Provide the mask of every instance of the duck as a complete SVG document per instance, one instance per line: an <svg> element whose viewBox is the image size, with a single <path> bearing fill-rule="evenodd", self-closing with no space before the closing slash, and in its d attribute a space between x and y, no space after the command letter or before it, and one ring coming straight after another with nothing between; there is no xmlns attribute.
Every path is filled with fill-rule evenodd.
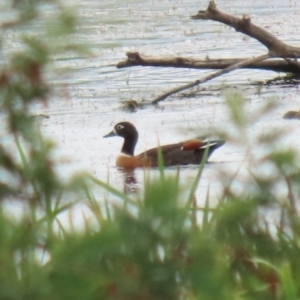
<svg viewBox="0 0 300 300"><path fill-rule="evenodd" d="M116 124L111 132L103 136L103 138L107 138L117 136L122 137L124 140L120 155L116 158L116 166L128 169L133 169L141 167L147 168L156 167L158 166L158 154L160 149L165 167L181 165L199 165L204 155L206 149L208 148L207 160L215 150L222 146L226 142L223 140L212 140L206 141L197 138L172 144L165 145L150 149L137 155L134 155L135 147L138 141L138 132L135 126L129 122L120 122Z"/></svg>

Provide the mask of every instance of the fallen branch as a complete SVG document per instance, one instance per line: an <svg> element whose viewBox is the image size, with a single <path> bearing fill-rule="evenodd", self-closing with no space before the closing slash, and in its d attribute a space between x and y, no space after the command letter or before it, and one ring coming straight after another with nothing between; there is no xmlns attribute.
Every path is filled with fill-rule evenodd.
<svg viewBox="0 0 300 300"><path fill-rule="evenodd" d="M140 65L140 66L179 67L183 68L214 69L223 69L200 79L170 90L154 99L150 104L156 104L172 95L182 91L196 86L237 69L244 68L252 68L269 69L275 71L291 72L296 74L300 74L300 64L296 61L300 56L300 48L288 45L283 42L275 36L264 29L252 23L250 16L244 15L241 19L218 10L214 1L210 1L208 7L205 11L200 11L195 15L190 17L194 20L211 20L220 22L234 28L237 31L245 34L255 39L267 47L269 53L253 58L222 60L210 60L209 58L205 60L199 60L188 58L175 57L173 58L161 58L145 56L135 52L131 52L127 53L127 60L117 64L117 68L121 68ZM265 61L270 58L280 58L283 60L273 60Z"/></svg>
<svg viewBox="0 0 300 300"><path fill-rule="evenodd" d="M137 52L126 52L127 59L120 62L115 66L118 68L122 68L138 66L166 67L180 68L201 69L223 69L235 64L243 61L248 58L232 59L212 59L208 57L204 60L194 58L174 57L160 57L144 55ZM266 60L244 66L240 68L254 69L265 70L277 72L296 73L300 71L300 65L293 60L287 60L289 61L280 59L275 60Z"/></svg>
<svg viewBox="0 0 300 300"><path fill-rule="evenodd" d="M288 45L283 42L275 36L264 29L257 26L251 22L251 18L247 15L245 15L241 18L238 18L220 11L218 10L214 1L210 1L208 7L206 11L200 11L195 15L190 17L194 20L211 20L215 21L220 22L234 28L237 31L245 34L257 40L268 48L268 51L271 57L294 58L300 57L300 48Z"/></svg>
<svg viewBox="0 0 300 300"><path fill-rule="evenodd" d="M249 64L257 63L270 57L266 54L255 58L247 59L241 62L239 62L224 69L204 77L203 78L190 83L173 89L165 93L151 101L152 104L157 104L161 101L174 94L193 87L203 83L232 71L240 68Z"/></svg>

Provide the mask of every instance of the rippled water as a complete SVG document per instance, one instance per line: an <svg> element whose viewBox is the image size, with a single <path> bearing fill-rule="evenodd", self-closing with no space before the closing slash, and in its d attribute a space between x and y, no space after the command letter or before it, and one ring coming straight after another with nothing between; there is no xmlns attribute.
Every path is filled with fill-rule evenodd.
<svg viewBox="0 0 300 300"><path fill-rule="evenodd" d="M35 107L33 112L47 114L51 117L42 121L42 132L57 142L58 146L56 154L60 162L59 171L65 177L74 172L83 169L89 171L100 179L106 181L109 173L110 183L119 189L123 188L123 174L114 167L115 156L119 153L122 141L118 138L110 139L102 139L103 135L109 132L117 121L125 120L133 122L139 128L140 138L137 148L137 153L147 148L156 146L158 136L161 144L170 143L191 137L211 128L226 128L228 124L228 116L222 93L214 92L187 98L180 98L176 95L160 104L159 108L149 107L133 113L120 110L120 101L130 99L150 101L156 96L169 89L196 79L212 71L164 68L140 67L118 69L114 66L124 58L127 51L138 51L144 54L182 56L205 58L245 57L265 53L265 48L256 41L245 36L224 25L210 21L192 21L189 16L206 8L208 1L190 0L151 0L104 1L86 0L75 3L69 1L77 10L80 16L81 24L77 38L78 42L86 44L93 53L92 57L57 58L55 63L58 68L67 68L71 71L57 79L51 78L55 93L49 107ZM278 108L254 124L249 129L249 135L254 137L263 131L284 128L291 132L285 139L286 146L300 143L295 137L299 135L299 122L282 120L283 113L287 110L300 108L300 103L298 86L281 85L265 87L260 95L251 83L272 78L279 75L273 72L248 70L238 70L203 85L209 88L216 88L225 83L235 90L240 88L247 97L246 109L250 114L265 102L266 97L275 96L279 102ZM237 15L250 14L254 23L269 30L284 41L300 47L299 2L295 1L270 0L228 1L216 1L219 9ZM228 143L216 151L211 158L212 163L207 165L197 194L200 203L208 188L217 191L219 184L214 173L221 168L237 168L244 159L246 149ZM186 167L181 170L183 182L192 182L198 169L194 167ZM143 177L142 171L136 170L134 174L139 186Z"/></svg>

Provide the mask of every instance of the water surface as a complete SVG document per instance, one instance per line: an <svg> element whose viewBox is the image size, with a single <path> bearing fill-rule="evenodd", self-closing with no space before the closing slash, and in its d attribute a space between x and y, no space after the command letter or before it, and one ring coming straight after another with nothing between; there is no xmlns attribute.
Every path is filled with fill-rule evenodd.
<svg viewBox="0 0 300 300"><path fill-rule="evenodd" d="M71 70L58 78L49 78L54 88L54 95L47 107L35 107L32 112L46 114L51 117L42 121L42 130L45 135L52 138L57 144L56 156L59 163L58 172L65 178L76 171L87 170L101 180L108 181L119 189L123 189L124 174L114 166L115 157L119 152L122 142L120 138L102 139L103 134L109 133L115 123L125 120L135 123L140 133L140 139L136 149L137 153L151 147L156 147L158 138L162 145L195 136L214 128L226 129L230 127L223 93L218 92L220 86L225 84L234 90L242 90L246 97L246 109L250 116L270 97L276 97L279 104L277 108L250 126L247 131L251 142L247 145L237 146L229 141L214 153L205 169L197 194L198 204L202 205L209 186L212 195L217 195L220 190L220 181L216 175L222 169L232 170L233 174L241 165L246 171L245 154L250 149L256 155L265 151L250 143L262 132L275 131L285 129L288 133L284 140L283 147L299 147L299 122L283 120L282 116L285 111L292 109L299 109L300 105L298 86L284 85L264 87L260 94L253 83L270 79L278 75L274 72L247 70L239 70L218 78L204 85L209 91L195 97L182 98L177 95L163 102L157 107L148 107L133 113L126 112L120 109L120 101L130 99L150 101L156 96L169 89L196 79L212 71L168 68L138 67L123 69L116 69L115 64L124 59L126 51L136 51L150 55L166 55L205 58L249 57L265 53L266 49L256 41L245 36L224 25L210 21L192 21L190 16L206 8L208 1L189 0L115 1L104 1L88 0L75 3L69 1L78 11L81 21L79 32L76 37L79 43L85 43L93 53L93 57L57 57L55 64L57 68L67 68ZM287 43L300 47L299 24L299 3L294 1L268 0L230 1L216 1L219 9L237 15L250 14L254 23L267 29ZM182 167L181 174L183 183L188 184L193 181L198 167ZM137 169L134 173L136 180L135 186L141 186L143 171ZM13 36L6 41L6 45L14 45ZM166 172L171 174L176 171L172 168ZM157 175L157 170L152 170L153 176ZM99 192L99 200L104 195Z"/></svg>

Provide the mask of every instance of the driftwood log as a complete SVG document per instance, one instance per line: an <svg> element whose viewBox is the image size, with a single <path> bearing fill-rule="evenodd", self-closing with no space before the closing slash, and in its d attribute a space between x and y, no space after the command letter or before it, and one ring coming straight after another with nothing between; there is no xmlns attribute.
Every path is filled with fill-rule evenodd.
<svg viewBox="0 0 300 300"><path fill-rule="evenodd" d="M269 70L277 72L287 72L296 74L300 74L300 65L297 60L300 56L300 48L288 45L284 43L274 35L262 28L252 23L249 16L245 15L241 18L236 17L218 10L214 1L210 1L206 11L200 11L195 15L190 17L193 20L211 20L220 22L234 28L237 31L245 34L257 40L267 48L267 53L256 57L240 59L214 59L206 58L204 60L180 57L156 57L148 56L135 52L130 52L126 53L127 59L117 64L117 68L121 68L137 66L150 66L184 68L207 69L218 69L218 71L192 82L170 90L157 97L150 102L156 104L174 94L201 84L222 75L241 68L248 68Z"/></svg>
<svg viewBox="0 0 300 300"><path fill-rule="evenodd" d="M240 62L246 60L246 58L233 59L212 59L208 57L204 59L177 57L160 57L145 55L138 52L126 52L127 60L119 62L116 66L118 68L123 68L137 66L143 66L166 67L180 68L203 69L223 69ZM279 59L273 60L267 60L247 65L241 68L252 69L266 70L270 71L292 73L296 73L300 71L298 65L285 60Z"/></svg>

